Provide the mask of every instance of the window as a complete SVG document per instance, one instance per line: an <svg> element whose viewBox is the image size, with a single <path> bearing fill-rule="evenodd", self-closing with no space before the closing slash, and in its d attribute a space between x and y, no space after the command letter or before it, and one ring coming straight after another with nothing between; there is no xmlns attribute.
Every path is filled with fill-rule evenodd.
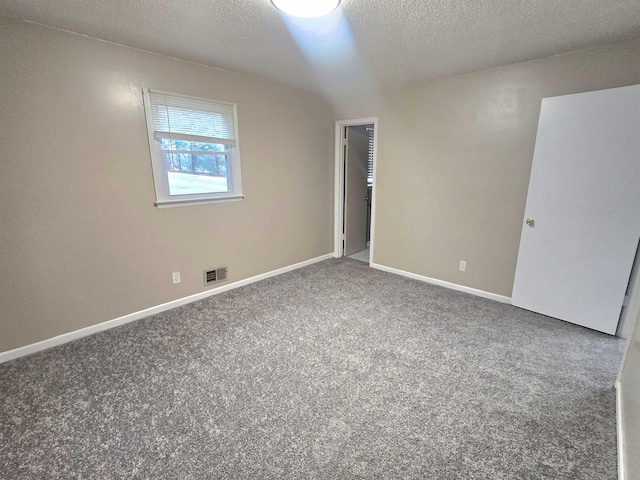
<svg viewBox="0 0 640 480"><path fill-rule="evenodd" d="M374 153L374 126L368 127L370 126L366 127L368 138L368 157L367 180L367 184L370 188L373 184L373 175Z"/></svg>
<svg viewBox="0 0 640 480"><path fill-rule="evenodd" d="M239 150L237 138L237 116L235 104L212 101L146 89L143 91L156 195L156 207L166 207L243 199L242 191Z"/></svg>

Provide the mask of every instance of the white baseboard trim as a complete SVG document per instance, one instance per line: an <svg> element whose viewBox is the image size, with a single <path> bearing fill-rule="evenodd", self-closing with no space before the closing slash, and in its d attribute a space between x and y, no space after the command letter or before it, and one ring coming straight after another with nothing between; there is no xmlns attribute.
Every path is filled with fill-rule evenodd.
<svg viewBox="0 0 640 480"><path fill-rule="evenodd" d="M0 363L2 363L44 350L76 340L86 336L106 330L125 324L168 310L221 293L247 285L329 259L334 258L334 254L330 253L312 259L258 275L209 290L185 297L129 314L91 326L56 336L52 338L0 353Z"/></svg>
<svg viewBox="0 0 640 480"><path fill-rule="evenodd" d="M504 296L472 288L429 277L424 276L379 264L371 262L370 267L383 271L399 275L413 279L455 290L471 294L477 296L497 301L503 303L511 304L511 298Z"/></svg>
<svg viewBox="0 0 640 480"><path fill-rule="evenodd" d="M618 379L615 384L616 396L616 419L618 462L618 480L625 480L624 436L622 417L622 400L621 383Z"/></svg>

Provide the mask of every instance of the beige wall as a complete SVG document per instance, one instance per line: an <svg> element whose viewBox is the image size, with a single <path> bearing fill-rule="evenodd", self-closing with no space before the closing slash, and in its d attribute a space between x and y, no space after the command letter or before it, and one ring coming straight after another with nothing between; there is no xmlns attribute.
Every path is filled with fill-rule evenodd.
<svg viewBox="0 0 640 480"><path fill-rule="evenodd" d="M640 38L596 49L517 64L394 89L361 99L346 99L336 105L338 120L374 116L379 116L374 262L395 268L506 296L511 296L541 98L640 83ZM458 272L460 259L467 260L467 273Z"/></svg>
<svg viewBox="0 0 640 480"><path fill-rule="evenodd" d="M0 170L0 351L5 351L203 291L202 269L227 264L232 282L332 252L333 110L321 97L268 82L0 17L0 130L2 150ZM240 202L157 210L152 204L155 200L141 92L141 86L239 104L239 132L245 200ZM171 285L171 271L181 271L182 285Z"/></svg>

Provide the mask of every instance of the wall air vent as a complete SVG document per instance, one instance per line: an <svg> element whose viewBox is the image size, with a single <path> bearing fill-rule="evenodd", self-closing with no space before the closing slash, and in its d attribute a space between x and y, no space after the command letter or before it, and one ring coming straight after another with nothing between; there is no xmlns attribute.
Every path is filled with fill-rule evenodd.
<svg viewBox="0 0 640 480"><path fill-rule="evenodd" d="M227 266L219 267L213 269L205 270L203 273L204 281L204 285L207 286L220 282L227 281Z"/></svg>

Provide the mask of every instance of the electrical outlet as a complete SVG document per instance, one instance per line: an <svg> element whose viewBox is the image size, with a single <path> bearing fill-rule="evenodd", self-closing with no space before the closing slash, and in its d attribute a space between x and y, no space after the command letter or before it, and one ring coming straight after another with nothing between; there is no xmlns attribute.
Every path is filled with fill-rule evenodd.
<svg viewBox="0 0 640 480"><path fill-rule="evenodd" d="M459 271L464 272L466 271L467 262L463 260L461 260L459 266Z"/></svg>
<svg viewBox="0 0 640 480"><path fill-rule="evenodd" d="M172 280L174 285L177 284L181 283L181 279L180 272L173 272L172 275Z"/></svg>

